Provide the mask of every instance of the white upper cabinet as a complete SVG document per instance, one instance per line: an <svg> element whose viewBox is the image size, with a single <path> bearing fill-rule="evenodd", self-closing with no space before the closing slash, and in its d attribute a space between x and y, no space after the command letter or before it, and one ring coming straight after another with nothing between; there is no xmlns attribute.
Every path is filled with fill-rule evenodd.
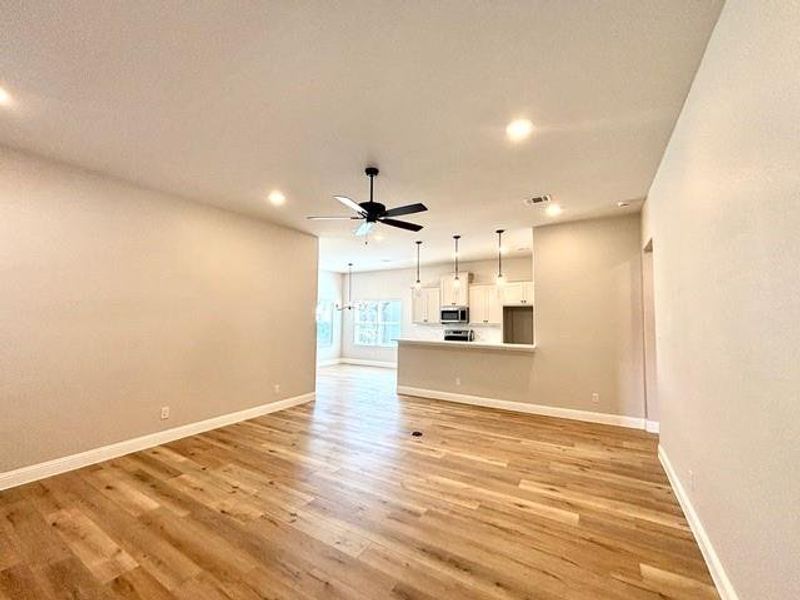
<svg viewBox="0 0 800 600"><path fill-rule="evenodd" d="M501 289L499 293L503 307L504 306L529 305L533 304L534 294L533 282L507 282Z"/></svg>
<svg viewBox="0 0 800 600"><path fill-rule="evenodd" d="M469 289L470 273L459 273L459 280L457 285L452 275L441 278L441 306L445 307L450 306L469 306Z"/></svg>
<svg viewBox="0 0 800 600"><path fill-rule="evenodd" d="M497 286L493 285L472 285L469 289L470 322L474 324L502 324L502 306L499 295Z"/></svg>
<svg viewBox="0 0 800 600"><path fill-rule="evenodd" d="M439 323L440 311L440 288L423 288L419 290L412 289L412 322L419 324L426 324Z"/></svg>

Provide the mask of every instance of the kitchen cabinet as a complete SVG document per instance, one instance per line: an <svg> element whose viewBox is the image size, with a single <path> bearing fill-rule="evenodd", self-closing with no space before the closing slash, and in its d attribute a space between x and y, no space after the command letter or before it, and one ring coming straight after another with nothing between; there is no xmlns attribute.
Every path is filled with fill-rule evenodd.
<svg viewBox="0 0 800 600"><path fill-rule="evenodd" d="M440 296L441 306L469 306L469 282L471 277L469 273L459 273L459 280L456 285L453 275L449 275L441 279L441 298Z"/></svg>
<svg viewBox="0 0 800 600"><path fill-rule="evenodd" d="M470 322L474 324L501 324L503 315L502 311L502 307L497 286L493 285L471 285L469 289Z"/></svg>
<svg viewBox="0 0 800 600"><path fill-rule="evenodd" d="M412 289L412 322L419 324L432 324L439 323L440 303L440 289L435 287L418 289Z"/></svg>
<svg viewBox="0 0 800 600"><path fill-rule="evenodd" d="M503 306L533 305L534 291L533 282L521 281L519 282L509 282L504 285L500 291L500 297Z"/></svg>

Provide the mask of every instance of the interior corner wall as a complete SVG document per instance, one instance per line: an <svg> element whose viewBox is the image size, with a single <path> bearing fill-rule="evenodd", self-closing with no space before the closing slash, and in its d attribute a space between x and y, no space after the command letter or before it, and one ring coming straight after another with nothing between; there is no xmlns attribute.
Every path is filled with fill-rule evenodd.
<svg viewBox="0 0 800 600"><path fill-rule="evenodd" d="M739 599L800 599L800 325L800 51L800 5L796 2L727 0L649 193L646 225L654 240L655 317L661 426L661 444L696 513L722 570Z"/></svg>
<svg viewBox="0 0 800 600"><path fill-rule="evenodd" d="M418 348L404 355L405 361L398 373L398 385L421 388L449 394L464 395L630 418L621 421L637 422L644 418L644 396L640 232L639 214L565 223L534 228L533 233L533 261L525 266L527 279L535 272L534 288L535 350L531 353L480 352L476 349L458 353L434 348Z"/></svg>
<svg viewBox="0 0 800 600"><path fill-rule="evenodd" d="M0 473L315 391L315 336L314 313L317 291L317 241L314 237L0 147ZM161 406L170 406L170 418L160 420Z"/></svg>
<svg viewBox="0 0 800 600"><path fill-rule="evenodd" d="M343 291L344 275L336 272L320 270L318 277L318 300L329 302L335 305L341 305L343 301ZM342 312L333 308L333 331L331 345L317 347L317 362L321 364L334 361L341 357L342 339Z"/></svg>
<svg viewBox="0 0 800 600"><path fill-rule="evenodd" d="M640 214L622 216L563 223L534 228L533 239L535 300L534 304L536 352L532 378L535 403L575 409L644 418L644 391L640 230ZM592 401L592 393L600 395L597 404Z"/></svg>

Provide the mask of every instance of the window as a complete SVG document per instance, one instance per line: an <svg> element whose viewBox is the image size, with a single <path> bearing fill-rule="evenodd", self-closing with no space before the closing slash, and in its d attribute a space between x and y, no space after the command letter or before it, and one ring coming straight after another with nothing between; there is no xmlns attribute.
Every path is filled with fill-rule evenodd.
<svg viewBox="0 0 800 600"><path fill-rule="evenodd" d="M333 340L333 316L334 302L327 300L321 300L317 303L316 312L317 338L317 347L319 348L332 346Z"/></svg>
<svg viewBox="0 0 800 600"><path fill-rule="evenodd" d="M391 346L395 345L394 339L401 335L401 302L397 300L377 300L375 301L361 301L357 307L354 319L354 344L365 346Z"/></svg>

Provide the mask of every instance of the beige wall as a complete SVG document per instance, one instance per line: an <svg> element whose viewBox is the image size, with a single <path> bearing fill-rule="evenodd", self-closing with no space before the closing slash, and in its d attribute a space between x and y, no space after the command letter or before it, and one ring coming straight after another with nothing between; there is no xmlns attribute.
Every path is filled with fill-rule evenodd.
<svg viewBox="0 0 800 600"><path fill-rule="evenodd" d="M386 299L401 299L403 316L402 331L403 336L422 339L443 339L443 327L439 325L420 325L412 323L412 286L416 278L416 269L394 269L381 271L353 273L353 295L355 300ZM343 316L342 357L393 363L397 362L397 347L380 347L358 346L354 344L353 314L348 311ZM531 256L503 258L503 271L509 281L531 281L532 265ZM495 283L497 271L497 260L463 262L459 266L460 272L468 272L474 274L473 283ZM427 287L439 285L440 278L453 272L453 264L424 265L421 270L421 282ZM477 339L483 341L502 342L502 326L475 324L470 326L475 330ZM347 275L344 279L346 287Z"/></svg>
<svg viewBox="0 0 800 600"><path fill-rule="evenodd" d="M800 6L797 2L729 0L725 5L648 197L650 228L653 238L661 441L740 599L800 599L800 242Z"/></svg>
<svg viewBox="0 0 800 600"><path fill-rule="evenodd" d="M150 191L0 148L0 463L0 472L315 390L315 338L314 313L317 278L317 243L314 237ZM160 406L171 406L171 419L161 421Z"/></svg>
<svg viewBox="0 0 800 600"><path fill-rule="evenodd" d="M640 227L638 214L624 217L593 220L536 228L534 234L536 351L532 354L513 354L464 350L455 360L452 351L413 347L403 357L414 355L408 364L401 364L398 374L399 385L506 400L641 418L644 414L640 244ZM599 403L592 402L592 393L599 393ZM455 383L456 375L462 380L460 386Z"/></svg>

